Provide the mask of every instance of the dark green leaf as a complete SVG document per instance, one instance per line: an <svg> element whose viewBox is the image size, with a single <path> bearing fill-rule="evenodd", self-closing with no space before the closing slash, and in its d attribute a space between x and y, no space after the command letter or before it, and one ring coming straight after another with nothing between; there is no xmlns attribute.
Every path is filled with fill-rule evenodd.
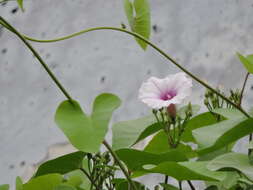
<svg viewBox="0 0 253 190"><path fill-rule="evenodd" d="M52 160L50 160L42 164L38 169L35 175L35 177L41 176L47 174L53 173L57 173L64 174L80 168L82 166L82 162L86 154L86 153L79 151L77 152L76 152L62 156Z"/></svg>
<svg viewBox="0 0 253 190"><path fill-rule="evenodd" d="M56 112L55 118L56 122L59 127L64 133L68 138L72 145L76 147L78 150L86 152L93 153L98 152L101 144L105 136L108 129L109 120L110 120L112 113L115 109L119 107L120 103L120 99L116 96L111 94L101 94L95 99L93 107L93 111L90 118L84 113L79 105L76 101L71 102L67 101L62 102L58 108Z"/></svg>
<svg viewBox="0 0 253 190"><path fill-rule="evenodd" d="M182 153L176 150L167 151L166 153L160 154L155 154L137 150L131 149L119 149L121 150L117 150L116 153L119 157L128 167L131 171L141 170L142 169L144 165L157 165L163 162L170 161L183 161L187 160L187 157ZM133 163L133 159L134 157L134 161Z"/></svg>
<svg viewBox="0 0 253 190"><path fill-rule="evenodd" d="M114 179L115 189L118 190L128 190L129 188L129 182L127 180L120 178L116 178L118 179ZM144 185L139 182L135 181L133 181L138 190L148 190Z"/></svg>

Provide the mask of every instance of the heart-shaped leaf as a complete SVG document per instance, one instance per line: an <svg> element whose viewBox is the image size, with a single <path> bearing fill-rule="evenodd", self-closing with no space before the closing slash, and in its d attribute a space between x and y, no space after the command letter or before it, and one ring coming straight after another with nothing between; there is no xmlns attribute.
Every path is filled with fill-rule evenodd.
<svg viewBox="0 0 253 190"><path fill-rule="evenodd" d="M111 94L100 94L95 100L93 105L93 109L92 113L90 117L84 113L79 105L76 101L71 102L69 101L65 101L60 104L56 112L55 119L56 122L59 127L64 133L68 138L72 145L76 147L80 151L92 153L98 152L101 144L107 132L110 119L114 110L119 107L120 103L120 99L116 96Z"/></svg>

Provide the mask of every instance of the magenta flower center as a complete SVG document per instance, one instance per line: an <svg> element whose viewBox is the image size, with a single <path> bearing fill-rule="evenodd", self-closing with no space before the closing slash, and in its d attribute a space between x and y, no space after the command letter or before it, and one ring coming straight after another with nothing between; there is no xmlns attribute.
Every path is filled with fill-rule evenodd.
<svg viewBox="0 0 253 190"><path fill-rule="evenodd" d="M165 93L163 93L160 97L162 100L167 101L165 100L170 100L171 99L177 95L176 91L172 90L170 91L169 91Z"/></svg>

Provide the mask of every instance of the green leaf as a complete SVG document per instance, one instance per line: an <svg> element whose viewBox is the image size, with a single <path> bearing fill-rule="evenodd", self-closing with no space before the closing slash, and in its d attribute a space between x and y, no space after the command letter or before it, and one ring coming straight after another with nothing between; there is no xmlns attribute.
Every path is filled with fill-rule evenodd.
<svg viewBox="0 0 253 190"><path fill-rule="evenodd" d="M209 112L204 112L206 113L202 113L194 117L188 121L184 132L181 138L182 141L187 142L195 142L195 140L192 134L192 132L195 128L196 129L207 126L212 124L217 123L217 121L213 115Z"/></svg>
<svg viewBox="0 0 253 190"><path fill-rule="evenodd" d="M54 190L75 190L77 189L73 187L65 184L62 184L56 187L55 188Z"/></svg>
<svg viewBox="0 0 253 190"><path fill-rule="evenodd" d="M24 0L17 0L17 2L19 6L19 7L24 13L23 1Z"/></svg>
<svg viewBox="0 0 253 190"><path fill-rule="evenodd" d="M253 167L249 162L248 156L244 154L238 153L227 153L216 158L210 162L207 166L210 170L231 169L232 168L241 172L250 179L253 180Z"/></svg>
<svg viewBox="0 0 253 190"><path fill-rule="evenodd" d="M55 119L56 122L59 127L64 133L68 138L72 145L76 147L78 150L91 153L95 153L99 151L100 146L107 132L108 128L109 121L114 110L119 107L120 103L120 99L116 96L111 94L101 94L95 99L93 107L93 111L90 117L85 114L82 110L78 103L74 100L72 104L70 101L65 101L60 104L56 112Z"/></svg>
<svg viewBox="0 0 253 190"><path fill-rule="evenodd" d="M115 180L113 181L115 185L115 189L118 190L127 190L132 188L129 188L129 182L127 180L120 178L115 178L117 179L113 179ZM144 185L139 182L135 181L133 181L138 190L148 190Z"/></svg>
<svg viewBox="0 0 253 190"><path fill-rule="evenodd" d="M146 138L144 137L151 134L148 132L143 132L147 129L149 131L147 128L151 127L156 129L150 131L155 132L160 129L158 125L154 126L152 125L155 124L155 119L153 115L141 118L134 120L119 122L113 125L112 127L113 135L112 144L112 148L115 150L123 148L128 148L132 146L134 144L141 139Z"/></svg>
<svg viewBox="0 0 253 190"><path fill-rule="evenodd" d="M131 171L141 170L142 169L144 165L157 165L163 162L168 161L183 161L187 160L187 157L182 153L176 150L167 151L166 153L160 154L155 154L137 150L133 149L119 149L121 150L117 150L116 153L120 159L121 160L126 164ZM134 161L133 163L133 159L134 157Z"/></svg>
<svg viewBox="0 0 253 190"><path fill-rule="evenodd" d="M85 189L90 189L90 182L88 178L84 174L84 173L79 170L75 170L66 174L65 175L67 178L66 184L69 185L76 187L77 189L81 187ZM88 171L86 167L83 168L87 170L85 171Z"/></svg>
<svg viewBox="0 0 253 190"><path fill-rule="evenodd" d="M199 148L197 151L199 155L202 155L216 150L228 145L233 142L253 132L253 126L252 128L253 121L252 117L248 119L232 119L223 121L216 124L210 125L202 128L196 129L193 131L193 135L197 142L199 146Z"/></svg>
<svg viewBox="0 0 253 190"><path fill-rule="evenodd" d="M63 177L59 174L47 174L49 175L40 176L36 178L34 178L29 181L25 184L23 186L23 190L53 190L62 183Z"/></svg>
<svg viewBox="0 0 253 190"><path fill-rule="evenodd" d="M206 182L207 186L209 186L211 190L212 188L210 187L216 187L217 190L236 190L236 187L238 184L239 179L241 178L237 171L230 171L232 172L228 171L230 172L226 172L226 176L223 181L217 182Z"/></svg>
<svg viewBox="0 0 253 190"><path fill-rule="evenodd" d="M82 166L82 162L86 154L86 153L79 151L77 152L71 153L46 162L41 165L38 169L35 175L35 177L41 176L47 174L54 173L65 174L74 170L78 169Z"/></svg>
<svg viewBox="0 0 253 190"><path fill-rule="evenodd" d="M236 109L222 108L218 108L220 109L215 109L211 111L213 112L223 116L228 119L238 119L245 118L247 117L238 110Z"/></svg>
<svg viewBox="0 0 253 190"><path fill-rule="evenodd" d="M249 56L245 58L244 56L239 53L237 53L237 55L239 58L241 62L241 64L242 62L244 66L249 73L253 74L253 58L252 58L253 56L251 55L249 55Z"/></svg>
<svg viewBox="0 0 253 190"><path fill-rule="evenodd" d="M125 13L127 17L131 30L133 29L134 22L134 18L133 13L134 15L133 5L131 1L129 0L124 0L124 7Z"/></svg>
<svg viewBox="0 0 253 190"><path fill-rule="evenodd" d="M158 173L167 175L172 177L180 181L185 180L195 180L216 181L220 181L224 179L226 174L224 173L226 172L220 172L212 171L208 170L206 166L209 162L192 161L180 162L172 162L168 161L170 162L164 162L151 169L144 169L137 173L138 174L133 176L136 177L150 173Z"/></svg>
<svg viewBox="0 0 253 190"><path fill-rule="evenodd" d="M3 184L5 185L0 185L0 190L9 190L9 185L7 184Z"/></svg>
<svg viewBox="0 0 253 190"><path fill-rule="evenodd" d="M21 178L19 177L17 177L16 180L16 190L23 190L23 183Z"/></svg>
<svg viewBox="0 0 253 190"><path fill-rule="evenodd" d="M150 15L150 9L148 0L134 0L133 4L130 0L125 0L124 3L125 12L130 26L132 31L142 36L146 39L149 39L150 35L151 22ZM147 46L147 44L143 41L137 38L136 39L136 40L141 47L145 50Z"/></svg>
<svg viewBox="0 0 253 190"><path fill-rule="evenodd" d="M151 153L159 154L169 152L167 151L176 150L181 153L184 154L187 158L191 158L196 156L196 154L189 145L182 144L182 143L178 145L176 149L175 148L171 148L168 144L168 138L165 132L164 131L160 131L155 135L145 148L144 151Z"/></svg>
<svg viewBox="0 0 253 190"><path fill-rule="evenodd" d="M217 186L213 185L210 186L205 189L206 190L219 190Z"/></svg>

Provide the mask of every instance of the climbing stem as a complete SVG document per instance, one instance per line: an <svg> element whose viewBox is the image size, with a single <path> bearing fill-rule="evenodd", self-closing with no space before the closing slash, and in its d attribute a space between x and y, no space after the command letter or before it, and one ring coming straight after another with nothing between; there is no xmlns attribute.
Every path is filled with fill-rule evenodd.
<svg viewBox="0 0 253 190"><path fill-rule="evenodd" d="M107 143L108 142L104 140L103 143L104 145L108 150L114 159L114 160L120 168L124 174L132 188L132 189L137 190L138 190L135 184L129 175L128 171L127 170L120 160L116 154L112 149L111 146Z"/></svg>
<svg viewBox="0 0 253 190"><path fill-rule="evenodd" d="M250 73L248 71L245 77L243 85L240 93L239 106L241 106L242 101L245 88L248 78Z"/></svg>
<svg viewBox="0 0 253 190"><path fill-rule="evenodd" d="M175 60L167 54L157 46L142 36L134 32L129 31L125 29L113 27L95 27L97 28L92 28L86 29L76 33L74 33L70 35L59 38L54 39L46 40L35 39L24 35L23 37L26 39L34 42L47 43L60 41L72 38L88 32L100 30L111 30L123 32L133 36L143 41L149 45L157 51L167 59L192 78L199 83L216 94L228 103L230 104L237 109L242 112L245 116L250 117L250 115L240 106L233 102L228 98L218 91L210 86L210 85L206 83L182 66Z"/></svg>
<svg viewBox="0 0 253 190"><path fill-rule="evenodd" d="M71 97L59 81L54 74L43 60L39 54L37 52L25 38L13 27L5 20L1 17L0 18L0 24L5 27L12 32L18 36L31 51L34 55L39 61L43 67L44 68L51 78L59 88L69 101L72 102L72 98Z"/></svg>

